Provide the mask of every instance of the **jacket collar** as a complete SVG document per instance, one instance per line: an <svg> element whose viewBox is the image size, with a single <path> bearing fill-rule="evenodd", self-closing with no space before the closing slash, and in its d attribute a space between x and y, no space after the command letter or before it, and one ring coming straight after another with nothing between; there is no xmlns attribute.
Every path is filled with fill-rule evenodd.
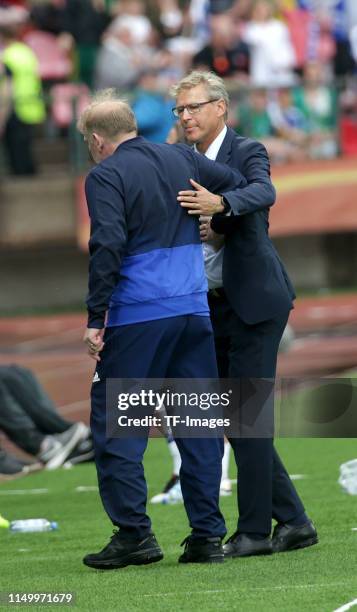
<svg viewBox="0 0 357 612"><path fill-rule="evenodd" d="M223 163L227 163L230 158L232 147L233 142L237 135L233 129L228 127L227 132L219 151L217 156L216 161Z"/></svg>

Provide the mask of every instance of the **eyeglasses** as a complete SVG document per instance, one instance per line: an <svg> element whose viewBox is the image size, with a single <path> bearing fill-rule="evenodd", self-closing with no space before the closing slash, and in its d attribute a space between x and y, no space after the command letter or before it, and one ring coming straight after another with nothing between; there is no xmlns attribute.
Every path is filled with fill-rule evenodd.
<svg viewBox="0 0 357 612"><path fill-rule="evenodd" d="M172 109L173 114L177 117L179 117L184 113L185 109L187 110L190 115L192 115L196 114L200 112L201 107L207 104L218 101L220 98L216 99L214 99L199 103L194 103L183 106L176 107Z"/></svg>

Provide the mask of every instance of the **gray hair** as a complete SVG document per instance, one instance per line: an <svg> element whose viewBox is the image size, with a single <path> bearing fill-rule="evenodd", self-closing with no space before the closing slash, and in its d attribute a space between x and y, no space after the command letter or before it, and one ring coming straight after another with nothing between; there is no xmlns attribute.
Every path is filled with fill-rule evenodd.
<svg viewBox="0 0 357 612"><path fill-rule="evenodd" d="M110 141L114 141L118 135L137 131L137 125L134 113L126 101L118 97L114 89L107 89L98 92L94 95L90 104L84 110L80 116L77 125L78 129L87 139L94 131Z"/></svg>
<svg viewBox="0 0 357 612"><path fill-rule="evenodd" d="M182 79L175 85L170 88L170 95L177 100L178 95L184 90L188 90L202 84L206 87L209 98L214 99L223 99L226 105L225 119L227 119L229 102L229 96L224 81L215 73L211 71L193 71Z"/></svg>

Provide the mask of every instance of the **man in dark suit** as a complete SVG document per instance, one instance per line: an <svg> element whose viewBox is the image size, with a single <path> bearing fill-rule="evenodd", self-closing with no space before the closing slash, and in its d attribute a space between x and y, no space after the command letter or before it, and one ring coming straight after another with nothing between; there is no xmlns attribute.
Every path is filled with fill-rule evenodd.
<svg viewBox="0 0 357 612"><path fill-rule="evenodd" d="M269 160L264 146L254 140L238 136L234 131L226 126L229 99L223 81L213 73L196 71L181 80L173 89L176 105L174 112L179 119L187 141L200 153L239 170L249 183L238 192L224 193L224 212L216 214L212 206L211 229L206 221L202 222L201 237L206 240L205 253L206 272L209 286L209 303L214 332L218 366L220 376L241 379L274 379L279 345L295 297L293 288L282 263L268 235L269 208L275 203L275 191L271 182ZM231 438L238 470L238 501L239 517L237 530L224 546L226 556L233 557L266 554L301 548L317 543L317 534L278 455L270 438L241 438ZM194 215L207 214L207 190L191 183L195 190L180 191L179 198L182 205ZM271 540L272 517L277 521Z"/></svg>
<svg viewBox="0 0 357 612"><path fill-rule="evenodd" d="M85 556L84 563L93 568L110 569L159 561L163 554L151 530L151 522L146 512L147 491L142 462L147 443L149 428L126 435L122 428L117 438L106 433L106 379L189 378L216 378L217 374L198 221L178 205L177 193L182 185L190 186L190 178L219 193L238 188L247 183L240 173L198 156L186 145L153 144L138 136L133 110L109 90L101 94L82 114L78 126L88 144L89 150L97 166L92 169L86 180L86 194L91 221L88 309L88 325L84 339L90 355L98 362L92 385L91 425L100 493L104 507L111 520L119 529L101 552ZM185 541L186 549L179 559L181 563L224 561L221 538L227 533L218 505L223 439L218 435L205 439L176 438L182 459L181 486L192 533ZM221 196L211 194L206 200L217 212L222 211Z"/></svg>

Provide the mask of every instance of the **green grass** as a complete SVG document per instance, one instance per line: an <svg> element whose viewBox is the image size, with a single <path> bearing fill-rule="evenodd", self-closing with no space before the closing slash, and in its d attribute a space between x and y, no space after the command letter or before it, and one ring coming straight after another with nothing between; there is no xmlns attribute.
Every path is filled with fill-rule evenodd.
<svg viewBox="0 0 357 612"><path fill-rule="evenodd" d="M43 517L59 521L59 532L32 534L12 534L4 529L0 530L1 570L0 591L43 592L74 592L76 597L75 608L81 610L130 611L213 611L220 610L302 612L307 611L330 612L357 597L356 559L357 547L357 533L351 529L357 527L356 498L344 494L337 483L339 464L357 456L357 445L354 440L310 439L284 439L277 442L290 474L306 474L306 478L295 483L319 531L320 545L303 550L268 557L231 560L222 565L177 565L177 559L181 550L179 544L189 532L183 505L169 506L148 506L155 532L165 554L164 561L155 565L107 572L97 572L85 567L81 561L83 555L100 549L108 541L112 527L102 509L98 494L92 491L79 493L74 490L79 485L96 485L94 465L80 466L70 471L61 470L51 473L38 473L24 479L2 484L0 488L0 511L7 519ZM151 440L145 462L150 495L159 492L170 471L170 462L164 441ZM225 515L229 532L234 531L236 520L235 495L222 499L222 509ZM28 495L3 495L4 490L48 488L48 494ZM64 606L31 606L32 609L56 609Z"/></svg>

